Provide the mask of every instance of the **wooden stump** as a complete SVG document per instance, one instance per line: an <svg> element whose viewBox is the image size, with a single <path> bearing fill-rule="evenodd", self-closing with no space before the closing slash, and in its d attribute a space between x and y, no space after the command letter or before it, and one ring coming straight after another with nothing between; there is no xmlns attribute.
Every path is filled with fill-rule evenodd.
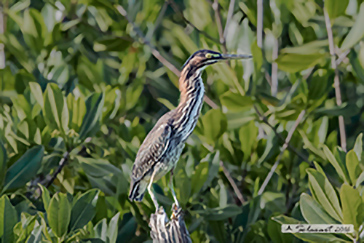
<svg viewBox="0 0 364 243"><path fill-rule="evenodd" d="M154 242L188 243L192 243L189 233L185 225L183 218L183 213L182 209L173 205L173 211L170 221L168 218L163 207L161 207L153 214L152 214L149 222L149 226L151 229L150 235Z"/></svg>

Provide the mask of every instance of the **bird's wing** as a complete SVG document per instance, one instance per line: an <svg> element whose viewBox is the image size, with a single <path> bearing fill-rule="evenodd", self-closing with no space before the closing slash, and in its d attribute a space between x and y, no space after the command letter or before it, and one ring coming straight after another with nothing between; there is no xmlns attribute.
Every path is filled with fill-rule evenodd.
<svg viewBox="0 0 364 243"><path fill-rule="evenodd" d="M164 154L168 148L172 132L172 128L166 121L162 116L155 126L149 133L143 142L137 154L132 173L132 178L135 180L139 180L143 178L150 170L154 165Z"/></svg>

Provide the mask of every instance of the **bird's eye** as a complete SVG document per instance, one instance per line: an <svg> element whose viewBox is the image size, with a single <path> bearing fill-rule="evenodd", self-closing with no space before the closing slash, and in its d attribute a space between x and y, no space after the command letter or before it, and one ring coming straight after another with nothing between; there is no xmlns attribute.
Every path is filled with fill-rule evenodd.
<svg viewBox="0 0 364 243"><path fill-rule="evenodd" d="M211 58L213 56L209 53L208 53L204 56L207 58Z"/></svg>

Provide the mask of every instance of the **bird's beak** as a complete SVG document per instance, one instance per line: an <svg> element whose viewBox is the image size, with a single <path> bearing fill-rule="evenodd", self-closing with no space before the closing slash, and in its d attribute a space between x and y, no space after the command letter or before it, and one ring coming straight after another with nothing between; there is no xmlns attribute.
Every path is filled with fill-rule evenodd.
<svg viewBox="0 0 364 243"><path fill-rule="evenodd" d="M222 60L237 59L247 59L252 58L252 55L250 54L235 54L237 55L233 54L223 54L221 55L222 57L221 61Z"/></svg>

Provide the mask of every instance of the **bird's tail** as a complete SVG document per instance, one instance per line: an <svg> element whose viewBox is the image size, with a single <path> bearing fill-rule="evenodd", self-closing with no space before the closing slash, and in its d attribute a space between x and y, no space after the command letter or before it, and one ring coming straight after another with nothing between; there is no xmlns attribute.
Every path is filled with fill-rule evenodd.
<svg viewBox="0 0 364 243"><path fill-rule="evenodd" d="M129 200L132 201L142 201L146 189L148 184L144 181L143 180L137 181L132 180L130 185Z"/></svg>

